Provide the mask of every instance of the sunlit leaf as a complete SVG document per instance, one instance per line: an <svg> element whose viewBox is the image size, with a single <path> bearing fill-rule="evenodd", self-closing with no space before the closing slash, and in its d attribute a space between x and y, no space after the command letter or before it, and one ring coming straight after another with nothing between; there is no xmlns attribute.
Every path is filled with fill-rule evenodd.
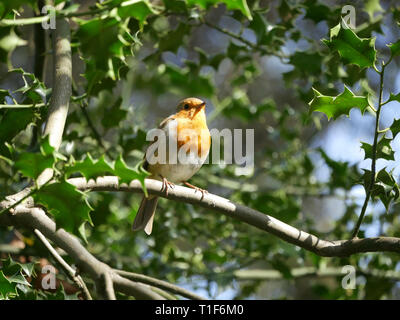
<svg viewBox="0 0 400 320"><path fill-rule="evenodd" d="M371 67L374 65L376 59L375 40L374 38L368 38L364 39L360 38L355 34L353 30L348 27L344 28L339 24L330 30L330 40L322 40L331 50L337 51L346 63L355 64L359 66L360 68ZM343 20L342 24L346 24Z"/></svg>
<svg viewBox="0 0 400 320"><path fill-rule="evenodd" d="M358 108L363 114L369 105L367 97L363 96L357 96L352 93L349 88L345 86L344 91L340 95L336 96L327 96L323 95L315 89L313 89L314 93L314 99L309 103L310 107L310 112L317 111L324 113L328 118L328 120L332 118L335 119L342 115L349 115L350 110L353 108Z"/></svg>

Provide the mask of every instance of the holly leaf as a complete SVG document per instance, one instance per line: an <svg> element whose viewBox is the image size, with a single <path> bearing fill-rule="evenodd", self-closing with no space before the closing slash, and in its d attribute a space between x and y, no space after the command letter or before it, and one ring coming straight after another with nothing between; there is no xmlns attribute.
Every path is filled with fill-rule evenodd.
<svg viewBox="0 0 400 320"><path fill-rule="evenodd" d="M392 132L393 138L394 139L400 131L400 119L394 119L394 120L390 127L390 131Z"/></svg>
<svg viewBox="0 0 400 320"><path fill-rule="evenodd" d="M113 169L111 165L105 160L104 155L98 160L94 160L88 152L84 160L78 161L73 164L68 166L65 172L68 177L75 172L80 172L87 180L98 177L98 176L102 176L106 173L113 173Z"/></svg>
<svg viewBox="0 0 400 320"><path fill-rule="evenodd" d="M387 45L389 48L391 52L392 57L395 57L400 55L400 40L397 41L397 42Z"/></svg>
<svg viewBox="0 0 400 320"><path fill-rule="evenodd" d="M304 5L306 9L306 13L305 17L306 19L310 19L316 23L320 23L319 22L324 20L328 20L328 18L331 13L331 11L329 7L319 3L318 2L317 0L309 0L305 1Z"/></svg>
<svg viewBox="0 0 400 320"><path fill-rule="evenodd" d="M18 159L15 163L15 168L19 170L21 173L27 177L35 179L47 168L53 168L56 159L54 153L54 148L49 144L48 135L43 141L40 148L40 153L35 153L27 152L21 153L18 157Z"/></svg>
<svg viewBox="0 0 400 320"><path fill-rule="evenodd" d="M14 137L20 132L26 128L35 118L35 113L34 108L16 109L8 108L0 121L0 153L4 154L6 150L4 144L6 142L11 142Z"/></svg>
<svg viewBox="0 0 400 320"><path fill-rule="evenodd" d="M265 34L266 36L268 24L264 16L257 12L254 15L253 19L250 23L248 27L253 30L256 36L258 44L262 44Z"/></svg>
<svg viewBox="0 0 400 320"><path fill-rule="evenodd" d="M34 267L35 263L34 262L28 263L21 263L14 261L10 256L6 259L2 261L2 267L3 271L6 275L15 274L19 272L23 271L26 276L30 277L35 274L34 273Z"/></svg>
<svg viewBox="0 0 400 320"><path fill-rule="evenodd" d="M363 39L358 37L349 27L345 28L342 27L342 23L347 26L343 19L341 24L339 24L330 30L330 40L322 40L331 50L337 51L342 58L346 63L358 65L361 69L367 67L372 67L374 64L376 59L375 38L367 38Z"/></svg>
<svg viewBox="0 0 400 320"><path fill-rule="evenodd" d="M376 151L376 158L380 158L388 160L394 160L394 152L391 147L390 143L392 140L384 136L378 141ZM363 149L365 153L365 158L363 159L372 159L373 157L373 146L367 143L363 142L361 144L361 148Z"/></svg>
<svg viewBox="0 0 400 320"><path fill-rule="evenodd" d="M400 93L396 94L390 93L389 99L388 99L384 104L394 101L400 102Z"/></svg>
<svg viewBox="0 0 400 320"><path fill-rule="evenodd" d="M114 172L114 174L118 176L119 182L120 183L125 183L129 184L132 180L139 180L142 186L145 195L147 198L148 194L144 183L145 179L149 174L141 167L140 163L134 168L129 167L124 161L121 155L117 158L117 159L115 163Z"/></svg>
<svg viewBox="0 0 400 320"><path fill-rule="evenodd" d="M18 285L14 282L13 284L8 278L6 278L2 270L0 270L0 298L7 299L11 294L12 296L17 294L16 289L16 285Z"/></svg>
<svg viewBox="0 0 400 320"><path fill-rule="evenodd" d="M328 117L328 121L331 118L336 119L342 115L349 115L350 110L353 108L358 108L363 114L370 103L368 103L368 98L364 96L356 96L350 89L345 86L344 91L339 95L335 97L333 96L327 96L323 95L315 89L313 87L314 94L314 98L309 102L310 108L310 113L316 111L322 112Z"/></svg>
<svg viewBox="0 0 400 320"><path fill-rule="evenodd" d="M300 71L300 74L304 76L315 75L321 75L322 55L317 52L313 52L313 53L297 51L290 58L290 63L294 66L296 70Z"/></svg>
<svg viewBox="0 0 400 320"><path fill-rule="evenodd" d="M19 68L8 71L11 73L16 73L20 74L24 84L23 86L13 92L21 92L24 96L26 98L24 102L27 103L29 102L33 104L46 102L48 96L51 90L46 88L43 82L42 82L32 73L25 72L22 68Z"/></svg>
<svg viewBox="0 0 400 320"><path fill-rule="evenodd" d="M388 212L388 210L391 202L398 199L400 194L399 187L394 178L392 174L386 171L386 168L384 168L378 172L376 176L376 179L374 187L372 190L371 196L375 198L377 197L381 200L385 207Z"/></svg>
<svg viewBox="0 0 400 320"><path fill-rule="evenodd" d="M152 6L149 1L148 1L129 0L131 1L125 1L121 2L121 6L118 9L118 15L122 18L132 17L139 21L139 23L142 29L145 23L148 16L156 13L156 12Z"/></svg>
<svg viewBox="0 0 400 320"><path fill-rule="evenodd" d="M50 213L54 216L57 228L63 228L67 231L81 236L86 242L86 238L83 225L87 222L92 223L91 218L89 214L92 209L87 200L87 195L81 191L77 190L75 186L65 181L50 184L39 189L40 190L33 195L35 202L44 206L47 210Z"/></svg>

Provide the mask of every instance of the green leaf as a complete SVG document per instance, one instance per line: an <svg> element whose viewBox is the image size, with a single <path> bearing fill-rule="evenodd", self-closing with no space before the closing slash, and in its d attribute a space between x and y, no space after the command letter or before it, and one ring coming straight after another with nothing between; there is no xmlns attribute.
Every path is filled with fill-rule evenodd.
<svg viewBox="0 0 400 320"><path fill-rule="evenodd" d="M367 0L365 3L365 12L367 12L371 20L373 19L376 12L382 12L384 11L380 4L380 1L378 0Z"/></svg>
<svg viewBox="0 0 400 320"><path fill-rule="evenodd" d="M28 263L21 263L14 261L10 256L6 259L2 261L2 268L5 275L10 275L18 273L20 273L22 270L26 276L30 277L35 274L34 273L34 267L35 263L34 262Z"/></svg>
<svg viewBox="0 0 400 320"><path fill-rule="evenodd" d="M14 28L4 28L3 26L3 30L0 31L0 58L3 62L7 62L6 60L12 55L8 54L13 51L16 47L26 45L27 41L22 39L15 34Z"/></svg>
<svg viewBox="0 0 400 320"><path fill-rule="evenodd" d="M0 153L5 155L5 149L4 142L11 142L14 137L21 131L25 129L35 118L34 108L27 108L23 109L7 109L0 121Z"/></svg>
<svg viewBox="0 0 400 320"><path fill-rule="evenodd" d="M25 72L22 68L18 68L8 71L11 73L16 73L20 74L22 79L24 83L24 86L14 91L15 92L21 92L25 98L24 103L31 103L33 104L46 102L47 98L46 98L52 90L46 88L43 82L36 78L36 76L32 73Z"/></svg>
<svg viewBox="0 0 400 320"><path fill-rule="evenodd" d="M121 109L121 106L122 98L118 98L111 108L108 108L104 110L105 113L101 121L103 126L108 129L111 128L117 127L120 122L126 118L127 112L126 110Z"/></svg>
<svg viewBox="0 0 400 320"><path fill-rule="evenodd" d="M10 296L12 296L17 294L16 289L16 283L13 283L9 280L5 276L2 270L0 270L0 298L2 298L4 299Z"/></svg>
<svg viewBox="0 0 400 320"><path fill-rule="evenodd" d="M256 12L253 19L250 23L248 27L253 30L256 36L258 44L262 44L265 34L266 36L268 24L264 16L260 13Z"/></svg>
<svg viewBox="0 0 400 320"><path fill-rule="evenodd" d="M304 76L315 75L320 75L321 73L322 59L322 55L317 52L302 52L298 51L293 54L290 58L290 62L295 68L297 70Z"/></svg>
<svg viewBox="0 0 400 320"><path fill-rule="evenodd" d="M331 50L336 50L346 63L358 65L360 68L371 67L373 66L376 60L375 38L368 38L362 39L357 36L354 31L349 28L344 28L339 24L330 30L330 40L322 40ZM345 24L345 23L342 19L342 23Z"/></svg>
<svg viewBox="0 0 400 320"><path fill-rule="evenodd" d="M132 180L139 180L142 186L146 198L148 194L144 183L145 178L150 174L148 173L141 168L140 164L139 164L134 168L127 166L123 159L121 155L117 158L117 159L115 163L114 172L114 174L118 176L119 182L120 183L125 183L129 184Z"/></svg>
<svg viewBox="0 0 400 320"><path fill-rule="evenodd" d="M65 172L68 177L75 172L80 172L87 180L98 177L98 176L102 176L106 173L113 173L113 169L111 165L105 160L104 155L98 160L94 160L88 152L84 160L76 162L72 165L67 166Z"/></svg>
<svg viewBox="0 0 400 320"><path fill-rule="evenodd" d="M143 1L145 0L140 1L136 0L131 0L129 1L123 1L118 9L118 13L121 18L133 17L134 18L139 21L139 23L141 27L142 28L145 23L148 16L156 13L149 1Z"/></svg>
<svg viewBox="0 0 400 320"><path fill-rule="evenodd" d="M328 20L328 18L331 13L331 11L329 7L319 3L317 0L308 0L304 2L304 5L306 9L306 14L304 18L313 20L315 23L319 23L319 22L324 20Z"/></svg>
<svg viewBox="0 0 400 320"><path fill-rule="evenodd" d="M92 223L89 213L92 209L87 201L87 195L79 190L74 186L65 181L55 183L50 184L39 189L40 190L33 195L35 202L44 206L47 210L50 213L54 216L57 228L63 228L67 231L81 236L86 242L86 237L84 232L82 232L81 225L87 222Z"/></svg>
<svg viewBox="0 0 400 320"><path fill-rule="evenodd" d="M230 10L237 10L241 11L243 15L247 17L250 20L252 20L252 16L246 0L222 0L222 2L226 4L227 8Z"/></svg>
<svg viewBox="0 0 400 320"><path fill-rule="evenodd" d="M391 145L390 147L390 143L393 139L389 139L384 136L377 142L376 157L377 159L381 159L380 158L388 160L394 160L394 150L393 152ZM361 148L363 149L365 153L365 158L363 159L372 159L373 155L373 150L372 145L368 144L369 143L362 142L361 144Z"/></svg>
<svg viewBox="0 0 400 320"><path fill-rule="evenodd" d="M339 95L335 97L331 96L327 96L323 95L315 89L313 88L314 93L314 97L310 103L310 112L317 111L324 113L328 117L328 121L331 118L335 119L342 115L349 115L350 110L353 108L358 108L363 114L369 105L367 97L363 96L358 96L354 95L346 85L344 91Z"/></svg>
<svg viewBox="0 0 400 320"><path fill-rule="evenodd" d="M397 42L389 44L390 45L386 45L390 48L391 54L394 58L395 57L400 55L400 40L397 41Z"/></svg>
<svg viewBox="0 0 400 320"><path fill-rule="evenodd" d="M123 44L119 40L118 36L120 32L118 21L115 19L99 19L83 20L81 23L76 36L80 43L80 49L83 51L84 57L89 59L92 57L94 64L98 69L107 71L109 69L108 62L109 58L114 55L123 56L122 48Z"/></svg>
<svg viewBox="0 0 400 320"><path fill-rule="evenodd" d="M180 23L176 29L171 31L165 36L161 38L158 47L160 52L169 51L176 52L178 49L183 43L183 39L188 33L191 28L188 24L184 23Z"/></svg>
<svg viewBox="0 0 400 320"><path fill-rule="evenodd" d="M385 104L390 102L395 101L400 102L400 93L396 94L390 93L389 99L385 102Z"/></svg>
<svg viewBox="0 0 400 320"><path fill-rule="evenodd" d="M176 13L182 13L186 14L188 11L187 7L186 6L186 2L183 0L163 0L166 10L175 12Z"/></svg>
<svg viewBox="0 0 400 320"><path fill-rule="evenodd" d="M390 127L390 131L392 132L393 138L394 139L400 131L400 119L394 119L393 122Z"/></svg>
<svg viewBox="0 0 400 320"><path fill-rule="evenodd" d="M378 197L384 205L387 211L388 211L391 202L399 198L400 190L399 192L399 187L394 178L392 174L386 171L386 168L384 168L378 172L376 176L376 179L374 187L372 190L371 196L374 198Z"/></svg>
<svg viewBox="0 0 400 320"><path fill-rule="evenodd" d="M55 159L53 155L45 155L42 153L32 153L26 152L19 155L18 159L15 163L15 168L19 170L21 173L27 177L35 179L47 168L52 168L55 162Z"/></svg>

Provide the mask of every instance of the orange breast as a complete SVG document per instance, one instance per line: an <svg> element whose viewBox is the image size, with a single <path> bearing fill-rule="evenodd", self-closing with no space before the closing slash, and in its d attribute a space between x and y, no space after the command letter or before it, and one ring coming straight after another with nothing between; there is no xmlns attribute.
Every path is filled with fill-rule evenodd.
<svg viewBox="0 0 400 320"><path fill-rule="evenodd" d="M185 147L188 153L192 150L197 149L197 153L199 157L205 157L208 152L210 147L211 141L209 130L207 126L205 113L203 109L192 118L184 117L177 117L178 122L177 126L178 138L177 144L179 148L185 145Z"/></svg>

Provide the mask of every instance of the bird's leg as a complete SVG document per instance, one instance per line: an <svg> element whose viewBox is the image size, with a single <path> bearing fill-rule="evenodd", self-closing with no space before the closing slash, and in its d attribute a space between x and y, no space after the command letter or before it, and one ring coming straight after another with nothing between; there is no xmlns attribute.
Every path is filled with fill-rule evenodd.
<svg viewBox="0 0 400 320"><path fill-rule="evenodd" d="M168 188L169 188L173 189L175 186L175 184L169 181L164 177L160 175L160 176L162 179L162 190L164 190L166 194L167 197L168 195Z"/></svg>
<svg viewBox="0 0 400 320"><path fill-rule="evenodd" d="M186 181L182 182L187 186L193 189L195 189L195 193L196 192L198 191L202 193L201 201L203 199L205 194L208 194L208 191L204 189L202 189L193 185Z"/></svg>

